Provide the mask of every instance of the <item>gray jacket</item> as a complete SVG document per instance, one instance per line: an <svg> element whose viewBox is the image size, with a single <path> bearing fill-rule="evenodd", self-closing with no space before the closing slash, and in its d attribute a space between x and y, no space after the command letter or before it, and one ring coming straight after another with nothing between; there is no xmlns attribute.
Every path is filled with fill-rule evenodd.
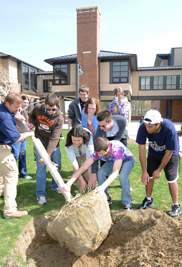
<svg viewBox="0 0 182 267"><path fill-rule="evenodd" d="M117 136L112 137L112 140L116 140L120 141L122 137L123 138L127 138L127 133L125 129L126 125L126 121L125 117L124 117L121 115L114 115L113 114L112 119L117 123L119 130L116 135ZM107 139L106 132L102 130L101 130L99 126L98 127L95 135L95 139L99 137L106 137ZM92 173L97 173L98 169L98 166L97 161L92 164Z"/></svg>
<svg viewBox="0 0 182 267"><path fill-rule="evenodd" d="M81 124L82 112L80 102L80 98L77 98L77 99L71 102L69 106L68 113L68 118L72 120L72 127L77 125Z"/></svg>

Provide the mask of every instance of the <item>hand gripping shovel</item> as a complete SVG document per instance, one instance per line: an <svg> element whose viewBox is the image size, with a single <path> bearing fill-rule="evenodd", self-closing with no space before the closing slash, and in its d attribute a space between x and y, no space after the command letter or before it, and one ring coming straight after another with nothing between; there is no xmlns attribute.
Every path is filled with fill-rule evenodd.
<svg viewBox="0 0 182 267"><path fill-rule="evenodd" d="M56 165L52 162L47 152L39 138L34 137L31 137L32 140L38 152L49 170L55 181L60 189L60 191L65 184L60 174L57 169ZM64 197L68 202L71 201L72 198L71 193L67 193ZM22 121L23 124L26 130L26 131L30 131L30 130L27 125L25 121Z"/></svg>

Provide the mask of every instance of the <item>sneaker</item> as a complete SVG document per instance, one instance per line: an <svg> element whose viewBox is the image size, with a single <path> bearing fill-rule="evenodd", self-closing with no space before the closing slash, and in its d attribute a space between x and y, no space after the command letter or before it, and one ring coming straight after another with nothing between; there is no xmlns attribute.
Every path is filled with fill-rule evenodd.
<svg viewBox="0 0 182 267"><path fill-rule="evenodd" d="M43 205L41 204L46 204L47 202L45 196L40 196L42 197L37 197L38 203L38 204Z"/></svg>
<svg viewBox="0 0 182 267"><path fill-rule="evenodd" d="M148 209L146 208L154 206L154 202L152 197L151 200L148 200L146 196L142 203L143 204L139 205L138 209Z"/></svg>
<svg viewBox="0 0 182 267"><path fill-rule="evenodd" d="M176 204L172 205L172 208L170 212L169 211L169 216L173 217L174 218L178 218L181 213L181 208L180 204Z"/></svg>
<svg viewBox="0 0 182 267"><path fill-rule="evenodd" d="M112 203L112 200L110 196L108 200L107 200L109 205L113 204Z"/></svg>
<svg viewBox="0 0 182 267"><path fill-rule="evenodd" d="M54 189L52 188L50 189L58 193L59 194L61 194L62 193L59 187L58 187Z"/></svg>
<svg viewBox="0 0 182 267"><path fill-rule="evenodd" d="M32 177L28 175L25 177L19 176L19 178L30 179L28 180L32 179Z"/></svg>
<svg viewBox="0 0 182 267"><path fill-rule="evenodd" d="M64 137L62 136L60 136L60 139L64 139Z"/></svg>
<svg viewBox="0 0 182 267"><path fill-rule="evenodd" d="M30 180L33 178L31 176L27 175L27 176L23 178Z"/></svg>
<svg viewBox="0 0 182 267"><path fill-rule="evenodd" d="M124 209L128 211L132 210L133 208L133 203L131 201L129 204L125 205Z"/></svg>
<svg viewBox="0 0 182 267"><path fill-rule="evenodd" d="M9 213L4 214L4 218L7 219L15 218L19 218L25 215L28 215L28 212L26 211L22 211L16 210L16 211Z"/></svg>

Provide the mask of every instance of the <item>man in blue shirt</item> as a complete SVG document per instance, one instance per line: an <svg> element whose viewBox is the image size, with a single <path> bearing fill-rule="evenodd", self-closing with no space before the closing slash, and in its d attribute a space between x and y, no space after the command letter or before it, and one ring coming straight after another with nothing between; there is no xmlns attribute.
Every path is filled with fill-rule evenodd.
<svg viewBox="0 0 182 267"><path fill-rule="evenodd" d="M34 132L27 132L20 134L17 129L16 126L15 113L19 110L21 105L22 99L20 95L16 93L11 93L6 96L4 103L0 104L0 165L4 180L4 218L18 218L24 215L26 215L29 213L26 211L21 211L17 210L16 196L17 194L18 170L15 158L11 152L11 144L22 141L28 137L34 136Z"/></svg>
<svg viewBox="0 0 182 267"><path fill-rule="evenodd" d="M169 188L173 203L172 205L172 209L169 213L170 216L176 218L181 214L181 207L178 201L178 186L177 182L178 176L179 158L180 160L179 151L179 138L175 129L174 124L170 121L166 119L162 119L160 112L156 110L149 110L146 114L143 122L140 126L138 132L136 141L139 145L139 154L142 171L143 172L141 178L146 187L146 196L142 204L137 208L142 209L146 209L153 206L154 204L153 198L151 198L152 191L154 183L154 179L160 178L162 170L164 169L165 175L168 182ZM148 156L147 161L147 168L146 165L146 152L145 148L146 142L146 138L148 138L149 142Z"/></svg>

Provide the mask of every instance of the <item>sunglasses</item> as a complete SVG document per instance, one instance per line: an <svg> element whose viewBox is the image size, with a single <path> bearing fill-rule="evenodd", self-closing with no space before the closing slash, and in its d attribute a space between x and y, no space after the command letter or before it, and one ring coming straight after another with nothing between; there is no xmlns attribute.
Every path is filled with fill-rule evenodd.
<svg viewBox="0 0 182 267"><path fill-rule="evenodd" d="M97 125L101 128L102 126L102 128L106 128L106 126L104 125Z"/></svg>
<svg viewBox="0 0 182 267"><path fill-rule="evenodd" d="M82 153L79 149L79 155L82 155Z"/></svg>
<svg viewBox="0 0 182 267"><path fill-rule="evenodd" d="M52 111L50 110L55 111L58 109L54 108L46 108L47 111Z"/></svg>

